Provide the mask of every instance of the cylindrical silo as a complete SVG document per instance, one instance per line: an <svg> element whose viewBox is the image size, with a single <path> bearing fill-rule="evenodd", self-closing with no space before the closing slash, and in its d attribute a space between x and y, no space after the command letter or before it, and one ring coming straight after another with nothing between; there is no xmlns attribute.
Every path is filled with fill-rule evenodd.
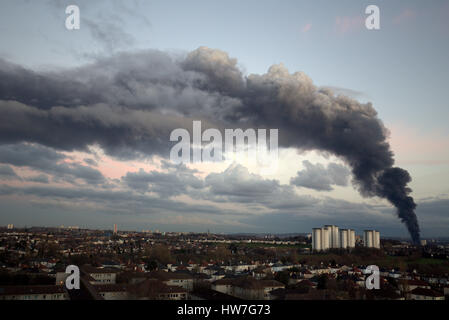
<svg viewBox="0 0 449 320"><path fill-rule="evenodd" d="M378 231L373 231L374 238L373 241L373 246L376 248L380 249L380 232Z"/></svg>
<svg viewBox="0 0 449 320"><path fill-rule="evenodd" d="M348 232L348 247L353 248L355 248L355 231L351 229L349 229Z"/></svg>
<svg viewBox="0 0 449 320"><path fill-rule="evenodd" d="M319 251L323 250L322 249L321 243L322 239L321 228L313 228L312 235L312 250Z"/></svg>
<svg viewBox="0 0 449 320"><path fill-rule="evenodd" d="M337 226L333 226L333 248L340 248L340 240L339 227Z"/></svg>
<svg viewBox="0 0 449 320"><path fill-rule="evenodd" d="M321 241L322 250L328 250L330 247L330 231L328 228L324 227L325 228L321 228L322 242Z"/></svg>
<svg viewBox="0 0 449 320"><path fill-rule="evenodd" d="M374 246L374 239L373 230L365 230L364 233L364 246L370 248Z"/></svg>
<svg viewBox="0 0 449 320"><path fill-rule="evenodd" d="M346 229L341 229L340 232L340 247L344 249L346 249L348 246L348 230Z"/></svg>
<svg viewBox="0 0 449 320"><path fill-rule="evenodd" d="M325 227L328 231L329 235L329 248L338 248L340 247L339 240L340 235L339 234L339 229L337 226L333 225L325 225Z"/></svg>

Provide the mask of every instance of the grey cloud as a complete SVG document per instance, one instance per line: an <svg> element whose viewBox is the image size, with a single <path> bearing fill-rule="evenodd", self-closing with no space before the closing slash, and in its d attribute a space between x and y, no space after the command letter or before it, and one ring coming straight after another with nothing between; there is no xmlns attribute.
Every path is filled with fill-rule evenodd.
<svg viewBox="0 0 449 320"><path fill-rule="evenodd" d="M206 191L202 193L197 193L196 196L212 201L225 202L231 202L245 204L251 207L257 206L265 208L269 210L284 210L303 207L307 207L316 204L318 200L309 196L297 195L291 186L285 185L281 185L278 180L267 179L255 174L250 173L248 169L238 164L234 164L221 173L211 173L205 179L205 183Z"/></svg>
<svg viewBox="0 0 449 320"><path fill-rule="evenodd" d="M32 182L43 183L48 184L50 181L47 175L43 174L38 175L34 176L33 176L26 179L28 181Z"/></svg>
<svg viewBox="0 0 449 320"><path fill-rule="evenodd" d="M259 176L249 172L247 168L246 168L238 164L236 165L232 165L223 172L221 173L212 173L207 176L205 180L206 185L211 188L211 193L216 195L237 198L251 199L253 201L264 197L273 193L273 191L279 188L280 186L279 182L275 180L266 180Z"/></svg>
<svg viewBox="0 0 449 320"><path fill-rule="evenodd" d="M360 98L365 96L365 93L358 91L346 88L344 88L333 86L325 86L321 89L329 90L333 92L338 95L342 95L347 96L353 98Z"/></svg>
<svg viewBox="0 0 449 320"><path fill-rule="evenodd" d="M449 223L449 200L447 197L441 198L438 197L434 198L428 199L421 201L419 201L419 205L418 209L420 214L420 218L423 220L431 220L433 225L432 227L437 227L439 224L446 225L448 224L443 222L445 221Z"/></svg>
<svg viewBox="0 0 449 320"><path fill-rule="evenodd" d="M314 189L320 191L329 191L333 190L332 185L344 186L348 186L348 179L350 172L345 166L331 162L327 167L321 164L313 164L306 160L303 163L305 169L298 172L295 177L291 178L290 183L296 186Z"/></svg>
<svg viewBox="0 0 449 320"><path fill-rule="evenodd" d="M361 203L353 203L348 201L326 197L320 199L308 196L295 195L290 186L280 185L275 181L265 184L266 189L246 192L253 183L263 182L263 178L246 172L244 168L238 168L234 166L217 175L226 175L230 177L216 177L197 192L203 193L203 198L211 201L216 205L191 205L159 196L150 196L142 194L136 194L128 190L101 190L90 188L63 188L47 186L23 187L15 187L0 185L0 195L5 196L15 194L38 197L42 203L59 199L67 201L73 205L93 203L102 212L119 212L123 214L157 214L162 215L166 212L183 213L198 213L236 216L237 222L251 225L261 230L273 232L308 232L311 228L321 224L329 223L354 228L360 231L369 227L374 227L382 231L382 234L401 234L404 229L393 220L392 209L385 205L373 205ZM419 202L420 221L427 234L447 235L447 224L441 222L448 220L449 199L427 199ZM228 203L233 201L242 204L257 204L264 208L270 210L266 213L262 213L255 207L248 206L250 211L244 214L238 209L221 209L221 196ZM240 195L230 192L223 186L217 186L230 181L234 182L238 188L244 192ZM192 195L188 190L181 194ZM242 174L236 174L240 169ZM215 187L213 193L211 185Z"/></svg>
<svg viewBox="0 0 449 320"><path fill-rule="evenodd" d="M199 49L189 53L185 60L182 63L183 68L190 71L199 72L207 76L207 81L201 82L199 84L201 89L209 91L217 91L227 95L235 95L243 90L245 84L242 72L237 67L237 59L231 58L224 51L210 49L206 47L200 47Z"/></svg>
<svg viewBox="0 0 449 320"><path fill-rule="evenodd" d="M138 21L139 28L149 28L151 25L150 21L142 11L141 5L142 1L131 1L109 0L105 1L99 0L95 1L83 0L79 0L75 2L68 0L46 0L49 7L58 18L65 18L65 16L61 16L67 6L75 4L80 7L81 15L81 30L87 29L93 39L103 48L105 53L109 53L128 48L136 44L136 40L132 34L126 31L129 25L129 22L134 23Z"/></svg>
<svg viewBox="0 0 449 320"><path fill-rule="evenodd" d="M316 204L317 200L309 196L297 195L291 186L282 185L276 180L265 179L258 175L249 173L248 169L238 164L233 164L221 173L210 173L204 180L195 176L198 170L192 170L183 165L174 165L166 161L162 161L162 168L169 171L165 172L152 171L148 172L141 169L137 172L129 172L122 178L122 182L131 189L141 193L152 192L163 198L180 195L186 195L193 199L201 199L219 203L236 203L246 205L250 207L263 207L269 210L283 210L291 208L307 207Z"/></svg>
<svg viewBox="0 0 449 320"><path fill-rule="evenodd" d="M33 167L42 170L50 170L54 165L56 163L66 158L66 156L50 148L41 145L23 144L13 144L9 145L0 145L0 163L8 163L17 166L24 166Z"/></svg>
<svg viewBox="0 0 449 320"><path fill-rule="evenodd" d="M97 185L105 182L104 176L96 169L76 163L65 163L60 161L67 158L65 155L45 146L29 144L16 144L12 145L0 145L0 163L6 163L21 167L27 167L50 174L54 175L56 179L67 179L67 181L73 182L73 179L80 179L87 183Z"/></svg>
<svg viewBox="0 0 449 320"><path fill-rule="evenodd" d="M105 178L101 172L96 169L76 163L72 163L74 164L69 164L59 165L55 168L54 172L63 176L68 175L73 177L84 181L89 184L98 185L106 182Z"/></svg>
<svg viewBox="0 0 449 320"><path fill-rule="evenodd" d="M0 110L10 121L2 126L4 135L0 138L1 142L6 143L26 141L39 143L67 151L80 150L88 151L87 146L94 144L100 144L106 152L121 158L136 158L144 152L155 153L168 153L167 143L170 133L174 128L183 127L188 120L177 117L169 116L136 110L126 110L121 108L104 105L95 105L88 107L65 108L57 107L47 110L38 110L17 102L5 101L0 101ZM164 133L166 138L159 137Z"/></svg>
<svg viewBox="0 0 449 320"><path fill-rule="evenodd" d="M100 190L92 188L84 188L74 187L64 188L49 186L15 187L0 184L0 196L18 195L27 196L34 196L40 199L46 199L52 201L56 199L61 199L69 202L73 205L79 205L80 202L84 204L94 204L112 212L119 211L125 214L162 214L166 212L193 213L215 214L219 215L234 214L239 215L239 213L234 213L218 207L208 205L190 204L169 199L164 199L159 197L140 194L136 194L131 191L115 190Z"/></svg>
<svg viewBox="0 0 449 320"><path fill-rule="evenodd" d="M14 170L14 169L7 165L0 165L0 178L7 179L15 179L19 178L19 177Z"/></svg>
<svg viewBox="0 0 449 320"><path fill-rule="evenodd" d="M146 0L137 0L127 1L125 2L121 0L113 0L112 2L119 12L123 13L131 17L135 20L136 19L140 20L143 25L147 27L151 27L152 26L151 21L150 21L142 10L142 3Z"/></svg>
<svg viewBox="0 0 449 320"><path fill-rule="evenodd" d="M335 163L329 163L327 169L328 173L331 178L333 182L333 184L340 186L347 186L348 184L348 179L350 175L350 170L345 166Z"/></svg>
<svg viewBox="0 0 449 320"><path fill-rule="evenodd" d="M319 150L329 152L341 158L351 167L356 187L365 196L380 196L391 202L397 209L398 216L406 225L414 241L419 242L419 226L414 210L416 205L407 186L411 179L407 171L394 167L393 153L387 140L388 132L370 102L365 104L345 96L335 96L330 90L317 88L309 77L302 72L290 73L282 64L271 66L266 74L244 76L235 60L222 51L202 47L184 56L173 56L157 51L145 51L132 54L125 53L98 60L90 65L72 70L49 73L38 73L1 61L0 67L0 111L5 115L0 120L0 142L32 141L66 150L82 149L93 143L99 144L107 153L122 157L135 157L141 154L167 154L171 145L168 141L169 134L173 128L191 128L191 119L202 120L218 128L279 128L280 146L309 150Z"/></svg>
<svg viewBox="0 0 449 320"><path fill-rule="evenodd" d="M182 166L180 171L176 170L168 173L155 171L145 172L142 168L137 172L129 172L121 179L131 188L143 192L154 192L158 194L163 198L182 194L187 192L189 188L199 189L203 187L203 181L196 177L190 172L182 170Z"/></svg>
<svg viewBox="0 0 449 320"><path fill-rule="evenodd" d="M102 19L99 21L88 19L83 19L83 24L87 25L92 36L96 41L102 44L107 52L113 52L118 49L126 48L133 45L136 41L132 35L124 31L123 25L118 25L117 20L113 17L109 17L109 19Z"/></svg>
<svg viewBox="0 0 449 320"><path fill-rule="evenodd" d="M94 160L89 158L85 158L84 161L86 163L91 166L98 166L98 162Z"/></svg>
<svg viewBox="0 0 449 320"><path fill-rule="evenodd" d="M133 173L129 173L121 179L131 189L141 192L154 192L163 198L178 195L186 195L193 199L199 199L211 201L217 203L231 203L243 205L251 209L257 207L269 210L284 210L315 205L319 200L309 196L298 195L291 186L280 184L278 180L265 179L258 175L249 173L248 169L238 164L233 164L221 173L211 173L203 179L196 177L197 170L192 170L183 165L174 165L163 160L162 165L169 172L146 172L142 170Z"/></svg>
<svg viewBox="0 0 449 320"><path fill-rule="evenodd" d="M188 168L185 164L181 163L180 164L176 164L170 161L164 160L164 158L161 162L161 168L165 170L174 171L178 172L194 174L200 172L196 169L192 169Z"/></svg>

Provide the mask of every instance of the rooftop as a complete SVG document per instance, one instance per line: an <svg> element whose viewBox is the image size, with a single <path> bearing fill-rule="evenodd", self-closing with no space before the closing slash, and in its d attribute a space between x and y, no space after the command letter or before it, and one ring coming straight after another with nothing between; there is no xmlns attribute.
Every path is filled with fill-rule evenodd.
<svg viewBox="0 0 449 320"><path fill-rule="evenodd" d="M56 294L65 293L65 286L49 285L30 285L28 286L4 286L0 288L0 295L19 295L40 294Z"/></svg>

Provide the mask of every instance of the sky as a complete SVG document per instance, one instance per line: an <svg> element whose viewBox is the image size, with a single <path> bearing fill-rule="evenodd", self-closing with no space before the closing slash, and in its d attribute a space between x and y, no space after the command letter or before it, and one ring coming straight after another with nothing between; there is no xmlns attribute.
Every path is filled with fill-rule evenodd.
<svg viewBox="0 0 449 320"><path fill-rule="evenodd" d="M445 1L161 1L2 0L0 15L0 104L2 115L0 126L0 225L33 226L75 225L91 228L111 228L116 223L122 230L137 230L281 233L310 232L313 227L332 224L357 230L376 229L383 235L408 237L407 229L397 216L386 190L379 187L380 175L394 165L408 171L412 179L408 186L417 205L416 214L423 237L449 236L449 148L448 129L449 107L446 95L449 83L449 3ZM265 173L255 164L231 161L174 165L168 157L169 135L172 128L190 128L193 120L202 120L207 127L236 126L278 128L280 136L280 158L277 172ZM348 139L312 131L322 127L333 130L334 121L346 121L355 134ZM73 4L80 7L80 30L65 29L66 7ZM365 8L373 4L380 8L380 30L367 30ZM375 182L353 170L368 163ZM309 105L319 106L320 118L309 112ZM370 157L362 163L364 143ZM385 140L392 155L378 146Z"/></svg>

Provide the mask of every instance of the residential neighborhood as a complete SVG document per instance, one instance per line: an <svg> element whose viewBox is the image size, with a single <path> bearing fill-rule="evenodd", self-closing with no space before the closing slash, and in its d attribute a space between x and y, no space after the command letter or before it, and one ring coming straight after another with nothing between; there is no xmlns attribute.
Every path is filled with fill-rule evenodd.
<svg viewBox="0 0 449 320"><path fill-rule="evenodd" d="M0 300L215 300L445 300L449 294L449 245L437 244L420 247L394 240L382 240L382 249L368 248L358 245L350 250L336 249L325 252L315 252L311 250L311 240L308 235L283 238L270 237L180 233L120 232L66 228L42 228L14 229L2 228L0 232ZM79 267L81 287L78 291L66 288L66 268L69 264ZM380 289L370 290L366 289L367 266L378 263Z"/></svg>

